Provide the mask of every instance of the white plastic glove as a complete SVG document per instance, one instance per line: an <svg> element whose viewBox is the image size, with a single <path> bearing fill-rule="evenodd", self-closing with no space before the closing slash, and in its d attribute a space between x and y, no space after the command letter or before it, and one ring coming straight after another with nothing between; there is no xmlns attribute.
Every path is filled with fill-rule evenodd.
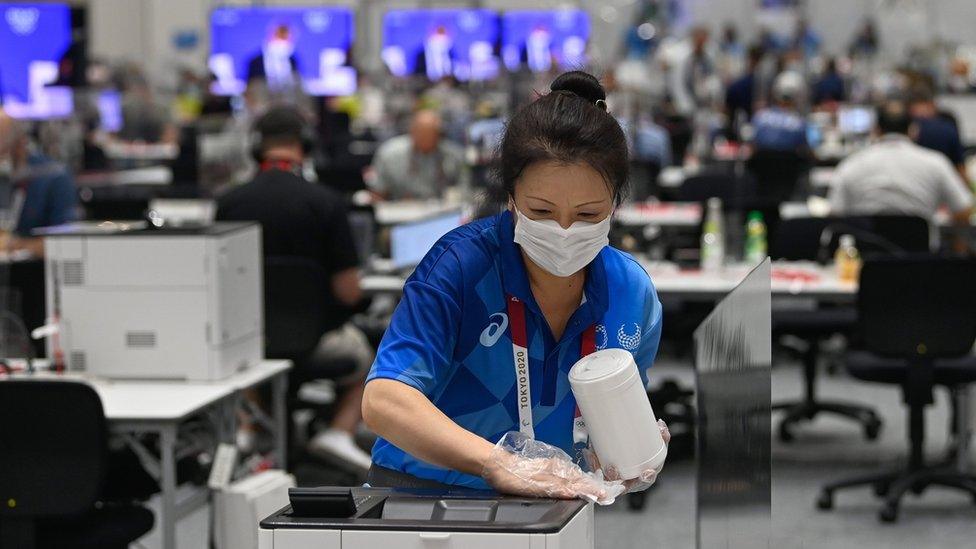
<svg viewBox="0 0 976 549"><path fill-rule="evenodd" d="M647 469L641 473L639 477L632 479L627 479L622 481L626 493L631 493L643 491L653 485L662 469ZM616 469L611 466L603 470L599 458L591 448L587 448L584 452L584 457L591 471L603 471L603 477L609 480L620 481L620 476ZM657 423L664 441L667 446L671 439L671 434L667 426L663 420L658 420Z"/></svg>
<svg viewBox="0 0 976 549"><path fill-rule="evenodd" d="M582 498L603 505L609 505L626 489L621 481L603 481L602 471L594 474L584 472L563 450L545 443L531 439L519 432L509 432L497 443L485 465L482 475L488 484L501 493L517 495L563 499Z"/></svg>

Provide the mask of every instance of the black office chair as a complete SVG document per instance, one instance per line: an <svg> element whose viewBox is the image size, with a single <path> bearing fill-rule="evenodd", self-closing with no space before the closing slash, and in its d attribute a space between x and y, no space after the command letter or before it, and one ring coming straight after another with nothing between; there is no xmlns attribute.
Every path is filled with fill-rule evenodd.
<svg viewBox="0 0 976 549"><path fill-rule="evenodd" d="M722 199L723 207L726 211L733 210L740 211L749 205L756 192L756 185L751 176L746 175L740 177L717 170L715 171L708 171L688 177L677 190L677 200L684 202L705 202L710 198L716 197Z"/></svg>
<svg viewBox="0 0 976 549"><path fill-rule="evenodd" d="M154 520L151 511L138 506L100 501L108 468L108 435L102 404L96 392L87 384L65 381L9 380L0 383L0 451L0 547L22 549L43 548L69 549L76 548L124 549L151 530Z"/></svg>
<svg viewBox="0 0 976 549"><path fill-rule="evenodd" d="M840 235L853 234L864 257L869 257L928 251L929 229L926 221L917 217L895 216L868 216L858 217L802 218L783 220L771 247L771 256L775 259L827 261L837 248ZM817 365L822 341L836 334L852 335L856 327L857 313L854 307L837 306L806 310L773 311L773 331L775 335L791 335L805 340L808 345L802 356L804 372L804 398L798 402L777 403L773 409L787 411L778 428L779 438L785 442L793 441L792 425L813 419L821 413L829 413L852 419L860 424L868 441L876 439L883 424L873 409L863 405L818 399L816 392Z"/></svg>
<svg viewBox="0 0 976 549"><path fill-rule="evenodd" d="M797 190L798 183L809 169L810 162L808 158L794 151L782 151L759 149L754 152L746 163L746 168L757 181L757 195L777 203L781 203L792 199Z"/></svg>
<svg viewBox="0 0 976 549"><path fill-rule="evenodd" d="M289 256L270 256L264 259L265 355L270 358L293 360L294 367L289 376L288 407L289 419L294 411L301 409L319 409L319 404L300 400L297 392L303 383L320 379L336 379L352 373L357 368L353 360L314 360L314 352L323 334L341 326L329 312L334 311L337 305L332 298L331 278L319 263L309 258ZM289 421L289 442L293 442L291 421Z"/></svg>
<svg viewBox="0 0 976 549"><path fill-rule="evenodd" d="M972 287L976 274L976 261L925 257L879 259L866 262L861 274L858 308L864 351L850 352L845 363L851 375L861 380L900 385L909 411L910 456L905 468L899 471L845 480L825 485L818 500L818 508L829 509L833 507L833 495L836 490L859 486L871 486L884 503L878 517L885 522L896 522L902 496L909 491L919 494L932 485L956 488L969 493L976 505L976 476L947 467L928 467L924 460L924 408L933 402L933 386L940 385L952 388L976 382L976 358L971 354L976 334L976 294Z"/></svg>

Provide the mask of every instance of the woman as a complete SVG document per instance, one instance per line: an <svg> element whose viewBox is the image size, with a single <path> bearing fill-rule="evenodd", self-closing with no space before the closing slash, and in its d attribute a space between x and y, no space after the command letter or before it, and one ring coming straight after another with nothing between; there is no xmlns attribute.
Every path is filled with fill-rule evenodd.
<svg viewBox="0 0 976 549"><path fill-rule="evenodd" d="M592 75L572 71L555 79L550 92L518 111L508 123L500 151L500 177L508 197L508 210L498 216L474 222L445 235L431 250L408 281L367 381L363 406L365 421L380 437L373 449L369 483L375 486L462 486L525 495L576 497L586 490L561 473L555 460L531 475L513 475L520 457L496 450L495 443L507 432L515 430L579 457L586 434L574 426L576 405L568 384L568 372L581 356L606 347L619 347L632 351L644 380L657 351L661 328L661 307L648 275L631 256L607 246L612 213L622 199L628 177L627 143L618 123L606 110L605 91ZM654 477L654 470L642 475L644 488Z"/></svg>

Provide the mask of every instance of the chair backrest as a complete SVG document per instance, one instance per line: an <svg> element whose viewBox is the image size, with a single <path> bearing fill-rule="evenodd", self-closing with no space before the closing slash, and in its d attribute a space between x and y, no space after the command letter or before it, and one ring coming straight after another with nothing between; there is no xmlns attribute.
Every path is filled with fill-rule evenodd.
<svg viewBox="0 0 976 549"><path fill-rule="evenodd" d="M711 198L716 197L721 199L726 210L732 209L741 210L744 206L755 194L754 180L750 177L737 177L733 174L705 172L687 178L677 190L677 200L685 202L704 202Z"/></svg>
<svg viewBox="0 0 976 549"><path fill-rule="evenodd" d="M326 331L339 326L330 326L329 312L335 305L332 298L331 278L319 263L309 258L292 256L270 256L265 258L264 277L266 355L270 358L299 358L313 351L321 337Z"/></svg>
<svg viewBox="0 0 976 549"><path fill-rule="evenodd" d="M900 358L938 358L962 356L970 352L976 339L976 291L972 290L976 277L976 261L965 259L953 259L928 256L914 256L907 258L879 258L866 261L862 269L858 299L859 319L866 349L879 355Z"/></svg>
<svg viewBox="0 0 976 549"><path fill-rule="evenodd" d="M920 217L885 215L879 216L824 217L801 217L781 220L770 242L770 254L773 259L802 260L824 260L831 259L839 244L840 237L845 234L854 235L859 250L864 257L928 252L930 235L928 222Z"/></svg>
<svg viewBox="0 0 976 549"><path fill-rule="evenodd" d="M778 202L789 200L793 195L800 178L809 169L809 161L795 151L781 151L760 149L755 151L746 163L747 169L757 181L757 194L766 199Z"/></svg>
<svg viewBox="0 0 976 549"><path fill-rule="evenodd" d="M21 521L41 517L76 515L90 511L100 495L107 470L107 428L101 400L92 387L81 382L27 379L0 381L0 456L0 531L5 521Z"/></svg>

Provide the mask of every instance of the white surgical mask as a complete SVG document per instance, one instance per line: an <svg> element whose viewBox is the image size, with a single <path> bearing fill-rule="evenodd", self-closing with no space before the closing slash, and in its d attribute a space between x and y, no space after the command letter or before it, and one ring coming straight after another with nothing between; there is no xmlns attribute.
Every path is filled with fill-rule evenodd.
<svg viewBox="0 0 976 549"><path fill-rule="evenodd" d="M608 238L611 220L611 214L598 223L575 222L567 229L562 228L555 220L533 220L526 217L515 207L517 218L514 233L514 242L520 245L530 259L547 272L559 277L567 277L581 270L592 261L609 242Z"/></svg>

